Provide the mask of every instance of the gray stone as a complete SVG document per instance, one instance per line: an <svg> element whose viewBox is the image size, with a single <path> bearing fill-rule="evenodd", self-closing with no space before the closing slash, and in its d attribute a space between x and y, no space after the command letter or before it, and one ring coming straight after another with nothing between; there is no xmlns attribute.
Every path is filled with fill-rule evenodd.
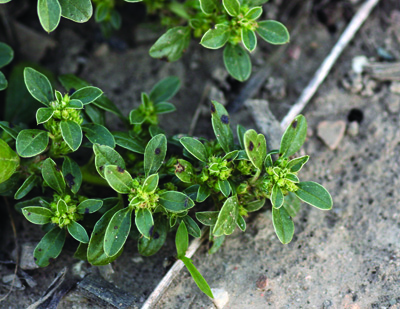
<svg viewBox="0 0 400 309"><path fill-rule="evenodd" d="M400 81L396 81L392 82L390 86L390 90L391 92L396 94L400 94Z"/></svg>
<svg viewBox="0 0 400 309"><path fill-rule="evenodd" d="M359 126L358 122L354 121L350 123L347 129L347 134L354 137L355 136L357 136L359 132Z"/></svg>
<svg viewBox="0 0 400 309"><path fill-rule="evenodd" d="M21 280L16 276L14 274L10 274L2 277L2 282L8 285L11 285L16 288L20 290L24 289L25 288L22 284Z"/></svg>
<svg viewBox="0 0 400 309"><path fill-rule="evenodd" d="M214 304L217 308L217 309L221 309L224 308L229 301L229 294L225 289L221 288L213 288L215 289L211 289L214 297L214 299L212 299Z"/></svg>
<svg viewBox="0 0 400 309"><path fill-rule="evenodd" d="M19 264L20 268L26 270L30 270L39 268L39 266L34 262L34 258L33 253L35 248L37 244L32 242L22 243L21 248L20 262Z"/></svg>
<svg viewBox="0 0 400 309"><path fill-rule="evenodd" d="M340 143L344 135L346 127L346 123L344 121L340 120L338 121L323 121L318 124L317 130L317 134L328 147L332 150L336 149Z"/></svg>

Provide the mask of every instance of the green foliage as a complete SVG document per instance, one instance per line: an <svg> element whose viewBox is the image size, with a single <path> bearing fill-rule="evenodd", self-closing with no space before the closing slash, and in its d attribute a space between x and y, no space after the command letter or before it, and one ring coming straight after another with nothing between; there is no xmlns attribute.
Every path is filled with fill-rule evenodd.
<svg viewBox="0 0 400 309"><path fill-rule="evenodd" d="M178 77L168 77L156 83L150 91L141 93L141 104L124 116L102 90L73 75L63 75L59 79L66 92L57 91L51 77L36 68L21 66L11 75L5 110L7 115L12 108L13 100L35 107L36 125L16 114L10 113L6 121L0 121L0 194L20 201L15 207L29 222L42 226L47 232L34 250L35 262L43 268L61 253L67 236L80 244L75 256L95 265L106 265L121 256L130 236L136 240L139 253L147 257L157 253L166 241L168 232L176 232L177 258L184 263L200 289L209 296L213 297L210 287L186 255L190 236L201 237L201 226L209 226L209 239L213 244L209 252L214 253L222 246L224 239L238 228L244 232L248 213L260 210L270 201L272 206L272 224L279 240L285 244L292 240L294 231L293 219L299 211L302 201L322 210L332 209L332 197L322 185L309 181L300 181L299 173L310 157L292 158L306 140L307 121L299 114L283 134L279 150L267 150L266 138L254 130L237 126L238 143L235 142L228 113L224 106L215 101L211 102L211 124L216 140L181 135L168 137L160 127L158 115L174 111L176 107L170 101L180 88ZM151 54L156 57L165 57L171 61L177 60L188 46L191 35L202 37L201 45L213 49L224 47L224 62L231 75L242 82L251 74L251 63L248 51L254 50L257 43L255 32L271 44L281 44L288 41L287 31L280 23L272 21L255 22L262 14L261 1L215 0L200 0L197 5L185 6L183 2L170 1L168 8L181 17L189 20L189 25L172 26L152 47ZM39 0L38 13L43 26L48 31L54 30L62 16L81 23L91 16L91 1ZM104 0L94 1L96 21L103 23L108 22L118 29L118 18ZM105 115L109 112L118 116L126 129L110 132L106 126ZM0 44L0 66L11 61L12 53L8 47ZM25 119L24 123L14 125L12 119ZM157 1L151 4L157 10ZM211 30L211 23L217 26Z"/></svg>
<svg viewBox="0 0 400 309"><path fill-rule="evenodd" d="M12 60L14 56L14 52L10 46L4 43L0 42L0 69L9 64ZM0 70L0 91L1 91L7 88L8 84L7 80L2 72Z"/></svg>

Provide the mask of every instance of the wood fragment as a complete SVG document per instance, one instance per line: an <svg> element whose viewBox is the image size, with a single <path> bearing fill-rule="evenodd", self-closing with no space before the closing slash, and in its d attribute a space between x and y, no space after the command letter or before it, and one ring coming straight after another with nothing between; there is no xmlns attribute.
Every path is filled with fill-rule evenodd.
<svg viewBox="0 0 400 309"><path fill-rule="evenodd" d="M284 130L299 113L301 112L311 99L327 76L336 61L353 38L356 33L368 17L373 9L379 2L381 0L366 0L354 16L345 30L329 54L325 59L314 75L307 87L303 91L297 102L293 105L281 122L281 128Z"/></svg>
<svg viewBox="0 0 400 309"><path fill-rule="evenodd" d="M391 62L389 63L370 63L365 65L363 69L370 76L375 79L382 81L400 81L400 62Z"/></svg>

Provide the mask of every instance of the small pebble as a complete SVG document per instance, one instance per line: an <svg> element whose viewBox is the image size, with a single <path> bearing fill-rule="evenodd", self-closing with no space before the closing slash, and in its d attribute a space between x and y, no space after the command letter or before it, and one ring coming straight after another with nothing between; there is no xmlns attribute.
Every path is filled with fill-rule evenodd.
<svg viewBox="0 0 400 309"><path fill-rule="evenodd" d="M342 120L338 120L340 121L323 121L318 124L317 130L317 134L328 147L332 150L336 149L340 143L344 135L346 127L346 123Z"/></svg>
<svg viewBox="0 0 400 309"><path fill-rule="evenodd" d="M359 126L358 122L354 121L352 122L350 122L350 123L347 130L347 134L353 137L357 136L359 132Z"/></svg>
<svg viewBox="0 0 400 309"><path fill-rule="evenodd" d="M390 90L391 92L396 94L400 94L400 81L396 81L392 82L390 86Z"/></svg>
<svg viewBox="0 0 400 309"><path fill-rule="evenodd" d="M21 248L20 262L19 264L20 268L26 270L30 270L39 268L39 266L35 263L33 253L37 243L26 242L28 243L22 243Z"/></svg>
<svg viewBox="0 0 400 309"><path fill-rule="evenodd" d="M13 285L15 288L20 289L24 288L24 287L21 282L21 281L18 277L13 274L11 274L2 277L2 282L9 285ZM13 283L13 281L15 277L15 281Z"/></svg>
<svg viewBox="0 0 400 309"><path fill-rule="evenodd" d="M133 261L131 262L138 263L143 263L144 261L144 260L140 255L136 255L138 256L134 256L131 260Z"/></svg>
<svg viewBox="0 0 400 309"><path fill-rule="evenodd" d="M220 309L224 308L225 306L229 301L229 294L225 289L219 288L214 288L216 289L211 289L214 297L212 300L217 308Z"/></svg>
<svg viewBox="0 0 400 309"><path fill-rule="evenodd" d="M352 59L352 70L356 73L361 74L363 71L364 66L368 64L369 62L367 57L363 55L359 56L357 56Z"/></svg>
<svg viewBox="0 0 400 309"><path fill-rule="evenodd" d="M258 289L264 290L266 288L267 284L267 277L264 275L260 275L256 282L256 285Z"/></svg>

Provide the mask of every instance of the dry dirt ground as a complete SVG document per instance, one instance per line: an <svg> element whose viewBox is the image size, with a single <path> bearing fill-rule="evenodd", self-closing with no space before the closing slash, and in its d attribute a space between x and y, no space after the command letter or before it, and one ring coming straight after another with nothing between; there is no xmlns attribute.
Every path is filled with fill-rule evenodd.
<svg viewBox="0 0 400 309"><path fill-rule="evenodd" d="M207 253L207 245L202 246L192 259L212 288L222 288L229 293L228 308L400 308L400 162L400 93L395 93L391 82L368 83L369 77L365 75L367 91L361 94L343 86L351 70L353 57L362 55L382 61L380 48L400 61L400 22L392 18L393 12L400 14L400 4L396 1L383 0L339 61L304 113L309 123L310 131L303 151L312 157L301 176L303 180L313 180L321 183L333 194L334 206L330 212L323 212L304 204L295 222L295 237L289 245L282 245L275 236L268 207L249 217L245 234L237 231L227 239L221 250L212 256ZM57 73L77 73L99 87L126 112L138 104L141 90L147 91L161 78L168 75L178 75L183 81L182 89L174 101L178 109L172 118L162 118L162 124L170 134L188 131L192 117L208 82L213 90L209 98L229 101L237 92L238 85L230 80L219 70L222 66L220 53L207 51L194 44L181 62L169 64L152 59L146 54L150 44L145 40L133 48L117 52L101 42L91 46L93 53L87 53L86 37L73 25L67 25L53 38L59 43L48 56L51 60L41 61ZM269 99L271 109L280 120L305 86L338 37L346 22L341 15L332 20L311 17L297 37L293 37L287 54L256 98ZM166 272L175 253L172 234L158 256L147 258L138 257L133 240L129 243L124 253L111 267L100 268L100 274L119 288L134 296L134 306L140 306ZM74 284L77 276L98 272L95 268L71 258L75 248L72 244L52 265L45 269L27 271L39 285L14 292L1 304L0 308L24 308L40 298L58 272L67 264L70 276L65 289L72 287L60 303L59 308L100 308L112 306L87 297ZM212 308L212 302L198 290L186 270L177 277L156 308ZM331 150L316 136L319 122L343 120L348 124L351 109L357 109L363 116L358 125L358 134L345 134L337 149ZM20 244L39 241L43 233L14 213L19 235ZM13 249L12 229L6 223L2 228L2 252ZM232 116L234 122L244 123L248 128L256 126L248 110L243 109ZM207 115L201 116L194 134L210 136L212 129ZM271 51L262 44L254 56L255 71L264 64ZM12 265L0 264L1 277L13 273ZM2 260L12 259L11 255L2 255ZM109 118L113 125L119 125Z"/></svg>

